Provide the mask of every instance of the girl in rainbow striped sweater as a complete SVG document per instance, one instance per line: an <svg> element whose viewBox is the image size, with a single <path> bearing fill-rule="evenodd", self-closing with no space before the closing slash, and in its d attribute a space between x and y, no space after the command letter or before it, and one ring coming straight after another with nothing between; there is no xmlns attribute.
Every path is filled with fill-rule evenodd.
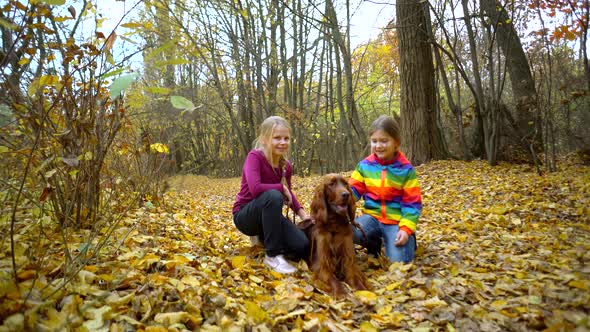
<svg viewBox="0 0 590 332"><path fill-rule="evenodd" d="M401 143L398 127L393 117L382 115L372 123L369 134L371 147L371 154L359 163L349 179L349 183L357 200L362 198L364 202L362 215L356 219L366 234L366 238L358 229L354 229L354 242L367 248L369 254L380 256L382 242L384 242L386 256L393 262L403 262L407 263L413 260L416 247L416 240L415 235L416 225L422 209L420 189L413 166L398 149Z"/></svg>

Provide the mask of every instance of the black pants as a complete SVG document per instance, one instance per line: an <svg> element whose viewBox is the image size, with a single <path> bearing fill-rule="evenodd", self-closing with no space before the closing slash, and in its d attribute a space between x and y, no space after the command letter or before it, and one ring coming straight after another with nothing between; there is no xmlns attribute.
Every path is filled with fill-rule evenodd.
<svg viewBox="0 0 590 332"><path fill-rule="evenodd" d="M271 190L263 193L258 197L244 206L233 215L234 223L238 229L243 233L250 236L258 235L263 241L267 256L273 257L282 253L292 259L299 259L306 258L309 253L309 241L305 235L297 226L282 215L283 201L283 197L282 193L276 190Z"/></svg>

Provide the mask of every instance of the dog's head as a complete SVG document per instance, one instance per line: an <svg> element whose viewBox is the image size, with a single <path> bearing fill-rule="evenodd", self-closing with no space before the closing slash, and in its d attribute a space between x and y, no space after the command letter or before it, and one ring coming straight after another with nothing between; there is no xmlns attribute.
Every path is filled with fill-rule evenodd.
<svg viewBox="0 0 590 332"><path fill-rule="evenodd" d="M354 198L350 187L345 179L340 174L328 174L323 176L321 182L316 186L313 200L311 204L311 210L312 216L318 224L327 222L329 214L338 215L347 218L351 222L354 220L356 207Z"/></svg>

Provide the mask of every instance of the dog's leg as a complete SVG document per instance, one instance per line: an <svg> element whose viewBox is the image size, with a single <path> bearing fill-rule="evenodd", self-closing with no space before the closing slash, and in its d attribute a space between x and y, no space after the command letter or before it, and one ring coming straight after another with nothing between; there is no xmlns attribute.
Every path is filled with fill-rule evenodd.
<svg viewBox="0 0 590 332"><path fill-rule="evenodd" d="M326 233L318 232L316 236L316 251L317 257L316 266L314 266L314 270L316 273L318 280L327 288L326 291L330 292L337 298L341 298L346 294L345 289L342 284L337 278L335 274L335 258L331 247L333 239L330 233Z"/></svg>
<svg viewBox="0 0 590 332"><path fill-rule="evenodd" d="M345 297L346 293L346 291L341 281L337 279L335 275L331 275L330 282L332 290L332 294L334 298L339 299Z"/></svg>
<svg viewBox="0 0 590 332"><path fill-rule="evenodd" d="M351 236L346 236L342 241L341 253L342 257L342 271L345 277L345 281L353 288L357 290L364 290L369 289L368 284L363 274L360 270L356 262L356 260L353 242Z"/></svg>

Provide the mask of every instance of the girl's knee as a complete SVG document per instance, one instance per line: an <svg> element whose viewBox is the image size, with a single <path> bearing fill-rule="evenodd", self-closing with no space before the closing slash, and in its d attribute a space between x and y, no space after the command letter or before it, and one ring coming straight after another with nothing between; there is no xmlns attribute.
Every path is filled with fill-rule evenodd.
<svg viewBox="0 0 590 332"><path fill-rule="evenodd" d="M367 214L364 214L356 218L356 222L361 225L366 226L370 225L372 223L377 220L373 217Z"/></svg>
<svg viewBox="0 0 590 332"><path fill-rule="evenodd" d="M367 242L365 238L365 236L358 228L354 227L353 230L353 242L354 244L363 245Z"/></svg>
<svg viewBox="0 0 590 332"><path fill-rule="evenodd" d="M283 194L279 191L274 189L264 192L261 196L261 197L264 201L266 205L278 205L282 206L283 204Z"/></svg>
<svg viewBox="0 0 590 332"><path fill-rule="evenodd" d="M381 248L382 242L382 233L377 220L373 217L369 215L364 214L356 219L356 221L359 226L353 228L353 243L360 245L368 249L369 253L377 257Z"/></svg>
<svg viewBox="0 0 590 332"><path fill-rule="evenodd" d="M375 237L382 237L382 232L380 227L380 223L374 217L365 214L355 219L360 228L354 230L362 233L364 232L370 240Z"/></svg>
<svg viewBox="0 0 590 332"><path fill-rule="evenodd" d="M415 246L411 239L403 246L395 246L389 249L387 253L388 258L392 263L397 262L409 263L414 260L415 252Z"/></svg>

